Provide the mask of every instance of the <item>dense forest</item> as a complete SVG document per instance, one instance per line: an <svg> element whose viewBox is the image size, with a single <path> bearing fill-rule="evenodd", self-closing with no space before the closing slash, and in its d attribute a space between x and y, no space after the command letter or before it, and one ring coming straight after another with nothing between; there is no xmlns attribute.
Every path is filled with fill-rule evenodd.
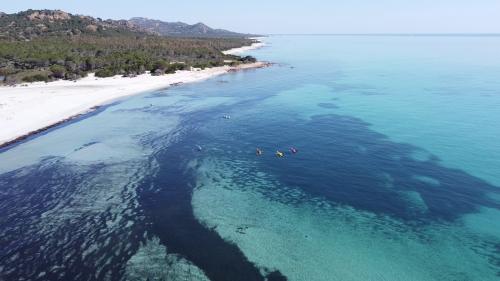
<svg viewBox="0 0 500 281"><path fill-rule="evenodd" d="M144 31L128 22L96 19L86 16L78 16L59 11L44 10L40 11L29 10L15 14L0 14L0 83L11 84L20 82L47 81L58 79L78 79L94 71L98 77L106 77L116 75L135 75L150 71L155 75L159 75L193 67L203 68L208 67L253 62L255 58L224 55L221 51L250 44L254 40L243 38L185 38L163 37Z"/></svg>

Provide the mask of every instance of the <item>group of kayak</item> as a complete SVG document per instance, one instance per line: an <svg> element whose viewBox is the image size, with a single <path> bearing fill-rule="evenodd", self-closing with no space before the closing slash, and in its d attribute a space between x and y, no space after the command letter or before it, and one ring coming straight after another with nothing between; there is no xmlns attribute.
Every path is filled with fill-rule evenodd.
<svg viewBox="0 0 500 281"><path fill-rule="evenodd" d="M277 158L278 157L281 158L285 156L285 153L281 151L277 150L275 154ZM259 156L263 155L263 150L259 148L257 148L256 151L256 155ZM298 153L298 149L294 147L291 147L290 150L291 153L294 154Z"/></svg>
<svg viewBox="0 0 500 281"><path fill-rule="evenodd" d="M281 151L277 150L275 154L277 158L278 157L281 158L285 156L285 153ZM258 148L256 150L256 155L259 156L263 155L264 151L262 149ZM291 153L294 154L298 153L298 149L294 147L291 147L290 150ZM202 151L202 147L200 145L196 145L196 150L200 152Z"/></svg>
<svg viewBox="0 0 500 281"><path fill-rule="evenodd" d="M280 158L285 157L285 153L279 150L277 150L275 154L275 156ZM258 148L256 148L256 155L259 156L263 155L264 151L262 149ZM292 147L288 150L293 154L297 154L298 153L298 149L294 147ZM202 147L200 145L196 145L196 150L200 152L202 151ZM223 115L222 118L225 119L231 119L231 116L229 115Z"/></svg>

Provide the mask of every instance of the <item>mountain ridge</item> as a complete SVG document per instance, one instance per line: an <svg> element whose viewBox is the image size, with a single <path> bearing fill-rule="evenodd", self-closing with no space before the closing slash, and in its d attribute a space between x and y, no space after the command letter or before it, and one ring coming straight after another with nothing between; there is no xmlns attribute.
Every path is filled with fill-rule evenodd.
<svg viewBox="0 0 500 281"><path fill-rule="evenodd" d="M50 36L76 36L89 34L103 36L126 35L134 35L139 36L154 35L170 37L213 38L244 38L253 37L257 35L239 33L230 31L223 29L214 29L201 22L191 25L180 21L174 22L169 22L143 17L134 17L128 20L121 19L119 20L108 19L104 20L98 17L94 17L85 15L74 14L59 10L39 9L41 10L31 9L10 14L0 12L0 39L29 40L39 37Z"/></svg>
<svg viewBox="0 0 500 281"><path fill-rule="evenodd" d="M239 33L222 29L214 29L201 22L196 23L191 25L180 21L172 22L168 22L160 20L143 17L134 17L128 20L129 22L139 27L148 32L163 36L182 37L234 37L238 38L255 37L258 35Z"/></svg>

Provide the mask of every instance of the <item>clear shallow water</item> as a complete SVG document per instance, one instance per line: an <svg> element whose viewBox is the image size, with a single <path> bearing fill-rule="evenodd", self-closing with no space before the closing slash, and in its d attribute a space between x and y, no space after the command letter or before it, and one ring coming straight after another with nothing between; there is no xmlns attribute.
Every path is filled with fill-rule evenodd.
<svg viewBox="0 0 500 281"><path fill-rule="evenodd" d="M108 107L87 118L66 125L0 153L0 247L0 277L7 280L139 280L145 277L169 280L265 280L330 280L498 280L500 271L500 129L496 126L500 118L500 37L406 37L286 36L268 38L269 47L253 52L257 57L280 63L272 68L227 75L207 81L134 97ZM278 148L287 152L282 160L272 156ZM255 147L264 149L264 156L255 157ZM291 146L299 147L299 154L287 153ZM226 114L232 115L229 121L221 117Z"/></svg>

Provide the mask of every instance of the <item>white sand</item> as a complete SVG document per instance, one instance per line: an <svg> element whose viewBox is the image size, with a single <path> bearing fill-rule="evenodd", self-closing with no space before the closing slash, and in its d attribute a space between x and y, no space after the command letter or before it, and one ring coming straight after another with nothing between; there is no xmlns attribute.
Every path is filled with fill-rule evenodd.
<svg viewBox="0 0 500 281"><path fill-rule="evenodd" d="M61 80L48 83L40 82L24 84L28 86L4 87L0 86L0 145L7 143L34 132L73 117L90 111L97 106L107 104L117 99L131 95L165 88L177 83L189 83L203 80L235 70L263 67L266 63L258 62L254 64L247 64L236 67L225 66L196 71L178 71L177 73L160 76L153 76L145 74L132 78L125 78L117 76L108 78L95 78L92 74L75 82L65 80ZM242 52L251 47L242 47L228 52Z"/></svg>
<svg viewBox="0 0 500 281"><path fill-rule="evenodd" d="M259 42L254 43L250 46L245 46L240 48L236 48L225 51L223 51L224 54L229 55L238 55L242 53L264 47L265 45L265 43L261 41L261 38L251 38L259 41Z"/></svg>

